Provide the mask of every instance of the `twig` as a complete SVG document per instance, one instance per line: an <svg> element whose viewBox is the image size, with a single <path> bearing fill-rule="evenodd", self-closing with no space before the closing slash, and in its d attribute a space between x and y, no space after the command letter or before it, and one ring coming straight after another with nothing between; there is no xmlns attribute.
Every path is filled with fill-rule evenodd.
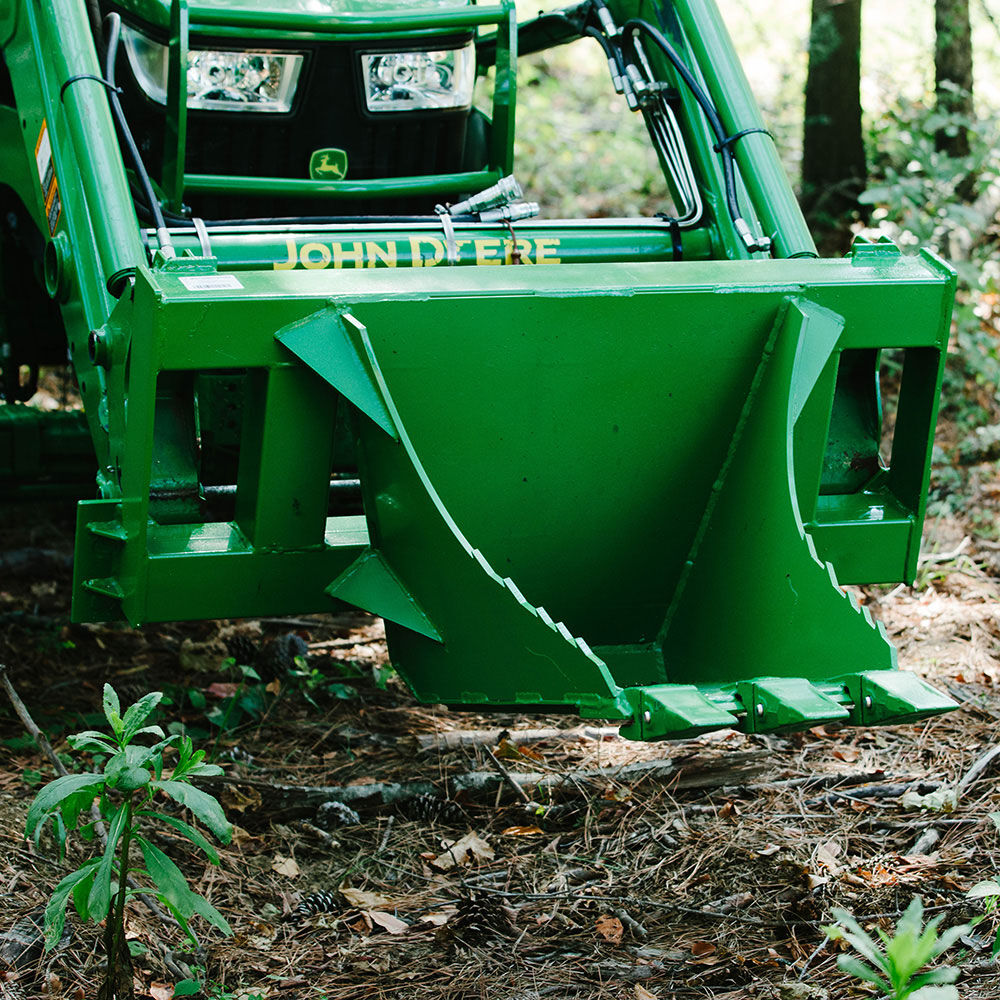
<svg viewBox="0 0 1000 1000"><path fill-rule="evenodd" d="M977 759L960 781L958 787L958 793L960 794L986 771L1000 755L1000 743L991 748Z"/></svg>
<svg viewBox="0 0 1000 1000"><path fill-rule="evenodd" d="M46 736L42 733L13 687L8 676L8 669L5 664L0 663L0 681L17 715L43 754L50 762L59 776L64 776L69 773L54 751Z"/></svg>
<svg viewBox="0 0 1000 1000"><path fill-rule="evenodd" d="M932 564L941 564L951 562L964 552L971 542L970 536L966 535L961 541L956 548L949 552L943 553L931 553L919 556L918 563L921 566Z"/></svg>
<svg viewBox="0 0 1000 1000"><path fill-rule="evenodd" d="M521 785L516 782L509 771L488 747L484 747L485 752L494 766L502 777L512 788L525 804L531 804L531 799L524 790Z"/></svg>
<svg viewBox="0 0 1000 1000"><path fill-rule="evenodd" d="M914 782L905 783L877 784L854 788L850 791L833 791L824 796L806 801L806 805L810 806L835 802L839 799L851 799L856 800L900 797L906 792L914 788ZM921 782L915 786L921 794L927 794L936 790L941 787L941 782Z"/></svg>
<svg viewBox="0 0 1000 1000"><path fill-rule="evenodd" d="M932 826L923 831L906 854L908 856L926 855L929 850L940 840L940 832Z"/></svg>
<svg viewBox="0 0 1000 1000"><path fill-rule="evenodd" d="M799 977L799 981L803 980L809 967L813 961L826 946L829 941L829 937L825 935L820 943L807 958L802 968Z"/></svg>
<svg viewBox="0 0 1000 1000"><path fill-rule="evenodd" d="M386 826L384 831L376 854L380 854L384 852L388 843L394 823L395 817L394 815L389 815Z"/></svg>
<svg viewBox="0 0 1000 1000"><path fill-rule="evenodd" d="M644 926L636 920L623 908L613 908L612 912L620 921L631 929L635 937L641 940L647 940L648 933Z"/></svg>

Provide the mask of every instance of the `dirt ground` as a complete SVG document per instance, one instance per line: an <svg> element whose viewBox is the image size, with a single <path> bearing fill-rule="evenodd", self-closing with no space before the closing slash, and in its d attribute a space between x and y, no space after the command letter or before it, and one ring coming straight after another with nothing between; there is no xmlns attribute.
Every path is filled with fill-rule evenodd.
<svg viewBox="0 0 1000 1000"><path fill-rule="evenodd" d="M147 953L136 961L138 995L169 999L179 969L200 968L214 998L497 998L769 998L807 1000L871 995L836 969L837 946L823 934L833 906L848 908L866 925L890 928L915 893L949 926L984 914L983 901L964 898L969 887L998 873L997 830L988 815L1000 808L992 750L1000 716L1000 555L995 518L1000 482L986 465L972 471L966 513L929 521L919 585L861 593L899 646L901 663L951 693L961 709L921 724L865 730L827 726L785 738L726 733L682 743L633 744L569 718L477 717L416 705L389 670L379 622L361 615L126 628L68 624L72 514L70 503L6 508L0 526L0 656L18 693L61 752L66 734L98 722L101 687L109 679L128 701L149 690L165 690L172 700L160 721L182 723L226 765L227 779L217 789L237 830L218 867L204 865L171 836L158 841L234 927L231 939L201 924L199 951L136 902L127 916L128 933ZM53 775L4 700L0 705L0 998L93 997L100 977L101 933L70 914L63 943L46 955L33 928L53 887L91 848L75 839L64 863L46 838L36 847L22 836L26 808L38 785ZM946 957L962 968L962 999L1000 997L1000 978L990 955L998 919L988 915ZM377 786L378 795L351 800L359 821L342 825L303 788ZM294 916L301 900L322 889L326 912ZM229 657L253 663L262 679L242 686ZM520 792L499 771L542 776ZM479 744L449 747L457 731L480 731ZM229 705L225 730L205 719ZM552 731L517 742L524 729ZM39 549L17 564L9 556Z"/></svg>

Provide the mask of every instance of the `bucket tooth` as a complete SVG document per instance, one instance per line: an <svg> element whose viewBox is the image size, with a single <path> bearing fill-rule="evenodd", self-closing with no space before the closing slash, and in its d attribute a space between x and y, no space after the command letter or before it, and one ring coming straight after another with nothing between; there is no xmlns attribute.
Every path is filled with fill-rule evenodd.
<svg viewBox="0 0 1000 1000"><path fill-rule="evenodd" d="M714 704L694 685L659 684L624 689L624 693L633 709L632 719L619 731L624 738L647 741L688 738L719 729L734 728L738 725L737 717Z"/></svg>
<svg viewBox="0 0 1000 1000"><path fill-rule="evenodd" d="M958 708L957 703L912 673L894 670L877 670L857 673L840 679L852 699L851 722L856 725L897 724L910 722Z"/></svg>
<svg viewBox="0 0 1000 1000"><path fill-rule="evenodd" d="M738 684L738 694L746 709L744 727L747 732L790 732L827 722L848 720L850 715L847 709L823 693L805 678L760 678Z"/></svg>

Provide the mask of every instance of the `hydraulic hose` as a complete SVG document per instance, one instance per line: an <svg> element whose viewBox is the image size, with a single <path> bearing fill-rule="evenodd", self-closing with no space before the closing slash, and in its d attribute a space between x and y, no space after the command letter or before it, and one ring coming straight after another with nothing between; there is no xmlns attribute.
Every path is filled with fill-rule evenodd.
<svg viewBox="0 0 1000 1000"><path fill-rule="evenodd" d="M151 181L122 109L115 81L115 66L121 30L121 16L113 11L107 15L104 22L108 30L108 34L105 57L105 80L107 84L111 107L143 192L144 197L154 220L157 231L157 237L163 256L168 258L176 256L170 236L166 226L161 207L153 189Z"/></svg>
<svg viewBox="0 0 1000 1000"><path fill-rule="evenodd" d="M704 113L714 136L721 157L727 207L734 222L742 217L736 191L734 158L728 137L714 105L674 47L658 28L641 19L631 19L623 26L622 33L630 42L636 32L642 31L661 49L692 94Z"/></svg>

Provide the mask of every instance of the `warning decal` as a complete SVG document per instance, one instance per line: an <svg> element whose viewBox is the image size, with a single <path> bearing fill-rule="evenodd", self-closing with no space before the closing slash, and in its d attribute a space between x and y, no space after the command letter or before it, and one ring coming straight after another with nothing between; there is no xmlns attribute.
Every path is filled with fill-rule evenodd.
<svg viewBox="0 0 1000 1000"><path fill-rule="evenodd" d="M50 235L54 235L61 213L61 200L56 179L50 138L47 123L44 119L35 149L35 158Z"/></svg>

